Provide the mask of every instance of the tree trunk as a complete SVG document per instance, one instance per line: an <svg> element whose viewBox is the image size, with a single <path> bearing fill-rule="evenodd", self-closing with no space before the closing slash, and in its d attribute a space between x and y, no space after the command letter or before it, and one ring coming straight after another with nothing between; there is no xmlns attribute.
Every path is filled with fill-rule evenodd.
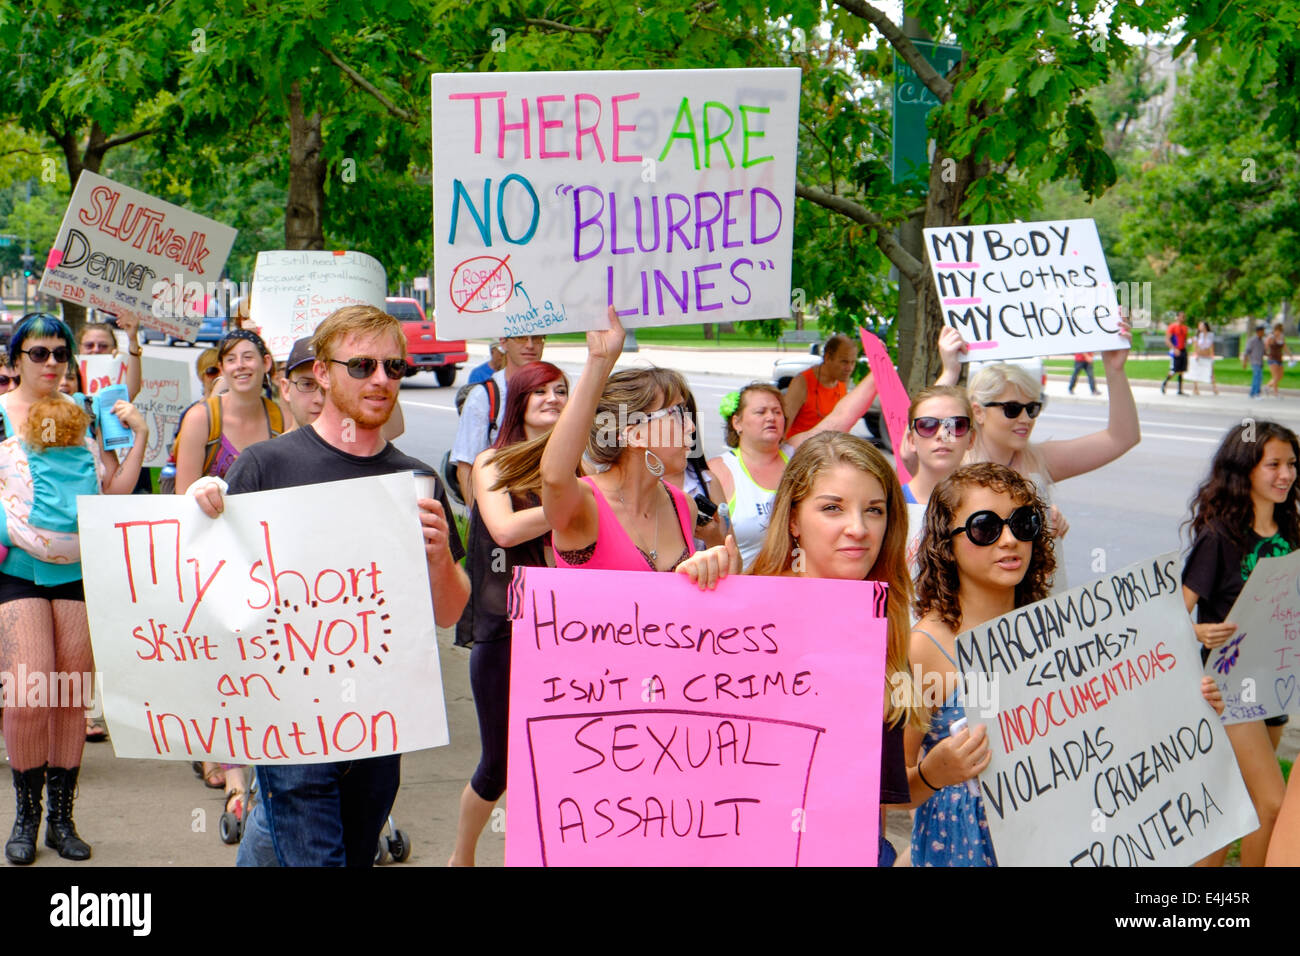
<svg viewBox="0 0 1300 956"><path fill-rule="evenodd" d="M715 326L711 323L703 323L703 335L705 340L715 340Z"/></svg>
<svg viewBox="0 0 1300 956"><path fill-rule="evenodd" d="M969 222L959 214L971 182L988 173L987 163L976 164L971 156L961 161L952 160L939 142L933 157L924 223L925 227L964 225ZM927 279L917 291L916 304L916 323L913 354L909 369L900 367L900 374L905 376L909 392L933 383L941 369L937 343L944 324L936 289L930 275L927 255Z"/></svg>
<svg viewBox="0 0 1300 956"><path fill-rule="evenodd" d="M317 111L305 116L299 82L293 82L288 95L290 131L290 159L289 184L285 221L285 248L291 250L320 250L324 248L323 225L325 163L322 154L321 114Z"/></svg>
<svg viewBox="0 0 1300 956"><path fill-rule="evenodd" d="M57 133L51 128L51 135L58 143L63 153L69 177L70 193L74 192L81 173L86 170L97 173L101 170L105 149L106 135L98 123L92 123L87 141L83 150L75 128L69 128ZM61 305L62 318L70 327L75 337L78 337L87 320L87 308L81 304L63 301Z"/></svg>

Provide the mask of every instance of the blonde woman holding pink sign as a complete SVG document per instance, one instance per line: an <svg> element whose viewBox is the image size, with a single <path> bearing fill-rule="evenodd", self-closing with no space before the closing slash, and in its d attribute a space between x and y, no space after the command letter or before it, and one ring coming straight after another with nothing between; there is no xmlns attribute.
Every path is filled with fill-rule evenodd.
<svg viewBox="0 0 1300 956"><path fill-rule="evenodd" d="M908 528L901 487L890 462L865 440L838 432L824 432L803 442L787 465L773 503L771 523L750 574L883 582L888 585L886 602L887 632L879 802L882 806L879 864L889 867L895 858L894 848L884 839L884 805L909 803L911 794L903 752L905 727L925 732L925 715L912 688L908 658L909 606L913 589L905 557ZM703 589L713 589L721 578L741 571L740 552L730 535L726 545L697 553L677 567Z"/></svg>

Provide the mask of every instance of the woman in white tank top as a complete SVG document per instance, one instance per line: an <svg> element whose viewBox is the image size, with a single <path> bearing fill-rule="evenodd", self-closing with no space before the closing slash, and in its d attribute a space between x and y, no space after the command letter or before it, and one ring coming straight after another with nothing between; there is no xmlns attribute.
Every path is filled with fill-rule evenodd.
<svg viewBox="0 0 1300 956"><path fill-rule="evenodd" d="M868 376L836 404L832 412L810 429L782 442L786 426L780 391L768 383L754 383L725 398L720 410L723 414L729 451L709 461L709 467L722 486L736 539L746 569L760 550L768 525L773 502L787 461L795 449L812 435L825 430L848 431L875 399L876 391L872 377Z"/></svg>

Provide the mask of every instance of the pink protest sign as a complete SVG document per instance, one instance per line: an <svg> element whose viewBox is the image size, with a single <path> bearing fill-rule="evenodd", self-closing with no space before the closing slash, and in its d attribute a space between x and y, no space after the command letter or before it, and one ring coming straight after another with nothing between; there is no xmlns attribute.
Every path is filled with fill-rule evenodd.
<svg viewBox="0 0 1300 956"><path fill-rule="evenodd" d="M910 483L911 476L899 457L903 437L908 427L908 411L910 407L910 399L894 367L884 343L877 337L864 329L859 329L860 335L871 372L876 381L880 397L882 411L890 436L892 446L895 451L896 469L902 483Z"/></svg>
<svg viewBox="0 0 1300 956"><path fill-rule="evenodd" d="M508 769L511 796L506 853L508 865L804 865L874 865L877 854L885 644L885 586L870 582L744 576L726 579L715 592L700 592L683 575L528 568L518 570L513 584Z"/></svg>

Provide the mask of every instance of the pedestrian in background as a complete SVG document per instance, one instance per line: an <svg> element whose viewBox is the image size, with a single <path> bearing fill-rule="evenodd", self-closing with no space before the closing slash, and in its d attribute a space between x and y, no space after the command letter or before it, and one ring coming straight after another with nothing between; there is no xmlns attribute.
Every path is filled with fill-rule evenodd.
<svg viewBox="0 0 1300 956"><path fill-rule="evenodd" d="M1242 359L1243 368L1250 367L1252 375L1249 397L1257 400L1262 397L1261 392L1265 351L1265 342L1264 337L1265 325L1262 321L1255 325L1255 335L1247 343Z"/></svg>
<svg viewBox="0 0 1300 956"><path fill-rule="evenodd" d="M1209 362L1210 372L1210 383L1216 396L1219 394L1213 363L1215 358L1214 349L1215 342L1214 335L1207 322L1203 320L1198 323L1198 331L1194 341L1195 354L1197 358ZM1199 396L1199 383L1193 381L1194 394Z"/></svg>
<svg viewBox="0 0 1300 956"><path fill-rule="evenodd" d="M1068 389L1069 394L1073 394L1077 380L1081 372L1086 373L1091 393L1095 396L1100 394L1096 386L1093 368L1094 355L1090 352L1074 354L1074 367Z"/></svg>
<svg viewBox="0 0 1300 956"><path fill-rule="evenodd" d="M1176 315L1175 321L1168 326L1166 339L1169 346L1170 370L1162 384L1161 390L1164 394L1170 379L1176 376L1178 381L1178 395L1186 394L1183 390L1183 375L1187 370L1187 343L1190 331L1184 321L1185 313L1179 311Z"/></svg>
<svg viewBox="0 0 1300 956"><path fill-rule="evenodd" d="M1265 340L1266 356L1270 374L1270 381L1268 386L1274 397L1280 398L1280 385L1284 369L1284 353L1287 360L1293 360L1294 356L1287 347L1282 322L1276 322L1271 333Z"/></svg>

